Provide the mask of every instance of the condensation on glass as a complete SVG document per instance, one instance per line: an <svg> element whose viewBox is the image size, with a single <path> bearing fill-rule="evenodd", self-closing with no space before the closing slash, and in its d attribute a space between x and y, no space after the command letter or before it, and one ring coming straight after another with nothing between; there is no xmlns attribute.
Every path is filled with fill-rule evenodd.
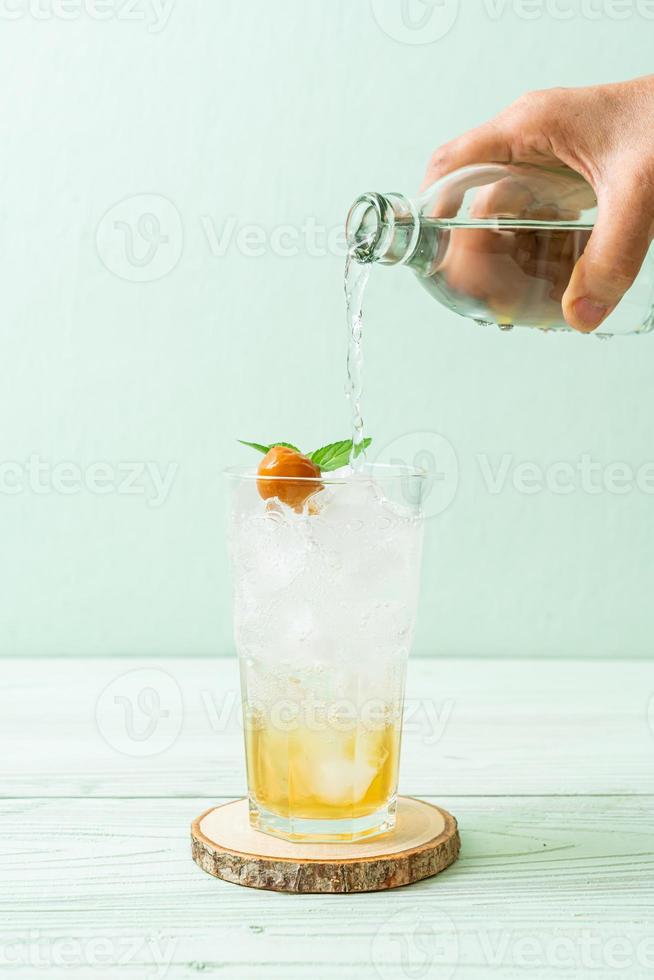
<svg viewBox="0 0 654 980"><path fill-rule="evenodd" d="M419 589L423 529L422 502L425 474L415 468L368 465L342 479L326 473L298 513L276 498L260 499L255 471L229 470L229 538L234 590L234 635L240 663L250 818L256 829L293 840L351 841L391 830L395 817L406 663L412 639Z"/></svg>

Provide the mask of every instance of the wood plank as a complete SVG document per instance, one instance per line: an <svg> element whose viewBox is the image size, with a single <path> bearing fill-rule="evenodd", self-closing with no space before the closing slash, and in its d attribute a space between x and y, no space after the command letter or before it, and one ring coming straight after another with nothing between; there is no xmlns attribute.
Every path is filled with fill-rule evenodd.
<svg viewBox="0 0 654 980"><path fill-rule="evenodd" d="M408 795L599 794L654 793L653 741L647 711L654 726L654 663L593 661L459 660L412 660L409 670L400 790ZM0 699L0 744L11 746L0 762L2 796L240 796L245 789L236 661L176 658L155 660L16 658L3 660ZM141 691L150 692L141 711L135 698ZM129 710L133 713L131 740L125 733Z"/></svg>
<svg viewBox="0 0 654 980"><path fill-rule="evenodd" d="M47 965L53 978L93 976L88 960L112 958L111 975L124 978L160 977L175 980L203 975L236 978L364 978L449 977L486 980L492 972L503 977L647 977L654 966L654 834L651 797L470 799L444 796L437 801L459 817L463 847L459 862L437 877L402 890L366 895L294 896L240 888L204 875L190 860L189 820L215 801L204 798L181 800L17 800L0 802L1 855L0 952L4 963L13 958L15 977L33 977L35 962Z"/></svg>

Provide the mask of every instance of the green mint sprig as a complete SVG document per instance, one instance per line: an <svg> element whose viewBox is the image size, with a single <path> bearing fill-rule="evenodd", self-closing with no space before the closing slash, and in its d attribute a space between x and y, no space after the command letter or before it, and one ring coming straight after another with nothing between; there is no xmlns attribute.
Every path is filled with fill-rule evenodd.
<svg viewBox="0 0 654 980"><path fill-rule="evenodd" d="M309 453L304 454L323 472L333 471L347 464L352 453L353 443L352 439L347 439L329 444ZM296 452L302 452L295 445L285 442L274 442L268 445L241 440L237 440L242 444L258 451L265 455L272 447L279 446L288 448ZM367 437L355 449L355 457L368 448L372 441L372 437Z"/></svg>
<svg viewBox="0 0 654 980"><path fill-rule="evenodd" d="M339 468L347 464L352 453L353 443L352 439L348 439L330 444L320 448L309 454L309 458L324 472L328 472ZM355 447L355 458L371 444L372 439L368 437Z"/></svg>

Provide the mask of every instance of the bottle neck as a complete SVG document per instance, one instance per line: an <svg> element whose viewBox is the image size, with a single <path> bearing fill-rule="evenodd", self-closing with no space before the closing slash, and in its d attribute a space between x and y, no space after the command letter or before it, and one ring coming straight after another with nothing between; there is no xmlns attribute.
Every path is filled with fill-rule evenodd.
<svg viewBox="0 0 654 980"><path fill-rule="evenodd" d="M409 261L415 250L420 236L420 219L415 205L407 198L398 194L381 194L372 192L361 195L354 203L349 212L346 223L346 237L349 250L356 260L363 263L401 264Z"/></svg>

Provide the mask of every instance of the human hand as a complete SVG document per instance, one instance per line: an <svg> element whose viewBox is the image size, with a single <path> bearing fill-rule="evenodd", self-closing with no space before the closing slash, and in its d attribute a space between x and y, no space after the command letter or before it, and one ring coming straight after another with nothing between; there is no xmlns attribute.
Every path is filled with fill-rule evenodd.
<svg viewBox="0 0 654 980"><path fill-rule="evenodd" d="M635 279L654 234L654 75L631 81L577 89L553 89L526 94L492 120L439 148L432 156L423 183L423 188L456 169L476 163L530 163L548 167L566 166L582 175L594 190L599 204L597 222L583 253L577 261L562 298L563 314L573 328L586 332L593 330L609 315Z"/></svg>

